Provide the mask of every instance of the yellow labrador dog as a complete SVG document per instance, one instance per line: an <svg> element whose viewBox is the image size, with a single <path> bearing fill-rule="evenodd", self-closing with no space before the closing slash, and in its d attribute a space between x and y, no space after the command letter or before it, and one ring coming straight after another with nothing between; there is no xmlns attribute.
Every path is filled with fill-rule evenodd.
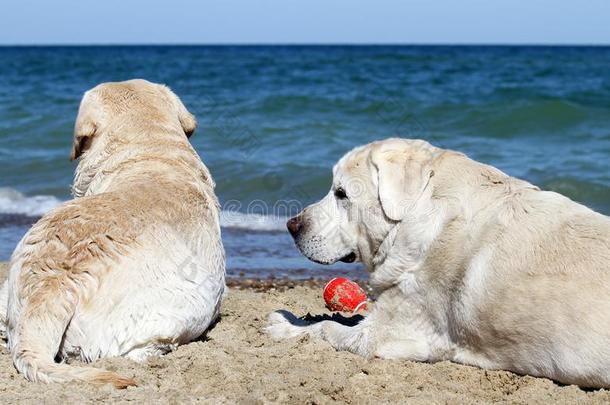
<svg viewBox="0 0 610 405"><path fill-rule="evenodd" d="M73 186L75 198L48 213L26 234L12 255L8 280L0 295L4 315L9 348L16 368L31 381L52 382L79 380L97 384L110 384L120 388L135 384L132 379L92 367L70 366L53 360L73 355L87 362L110 356L124 356L137 361L169 351L202 335L217 316L225 284L224 252L220 236L219 207L210 173L187 139L196 128L196 120L168 87L141 80L102 84L85 93L76 122L72 158L80 158Z"/></svg>
<svg viewBox="0 0 610 405"><path fill-rule="evenodd" d="M447 360L489 369L502 369L589 387L610 387L610 219L554 192L542 191L527 182L509 176L490 166L476 162L457 152L440 149L420 140L389 139L353 149L335 165L332 189L323 200L308 207L287 224L301 253L313 261L328 264L341 260L363 262L371 273L370 282L379 295L371 311L357 326L349 327L333 321L307 323L284 311L271 314L267 331L277 340L306 334L326 340L338 350L347 350L363 356L433 362Z"/></svg>

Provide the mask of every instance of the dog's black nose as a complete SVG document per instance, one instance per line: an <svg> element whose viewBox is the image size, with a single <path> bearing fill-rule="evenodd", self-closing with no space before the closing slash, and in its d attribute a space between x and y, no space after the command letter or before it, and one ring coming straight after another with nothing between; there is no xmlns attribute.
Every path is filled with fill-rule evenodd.
<svg viewBox="0 0 610 405"><path fill-rule="evenodd" d="M299 217L297 216L288 220L286 225L290 233L293 237L297 235L301 227L301 223Z"/></svg>

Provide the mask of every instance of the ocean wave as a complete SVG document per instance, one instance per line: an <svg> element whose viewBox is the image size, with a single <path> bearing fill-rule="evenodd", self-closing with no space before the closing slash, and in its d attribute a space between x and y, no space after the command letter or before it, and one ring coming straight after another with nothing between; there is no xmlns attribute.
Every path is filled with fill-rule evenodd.
<svg viewBox="0 0 610 405"><path fill-rule="evenodd" d="M14 189L3 186L0 190L0 214L15 215L20 215L30 217L40 217L50 210L62 203L62 201L56 197L47 195L27 196L20 192ZM244 213L236 211L222 211L220 215L220 220L222 228L227 228L257 231L284 231L287 218L277 216L267 216L258 214Z"/></svg>
<svg viewBox="0 0 610 405"><path fill-rule="evenodd" d="M0 214L17 214L34 217L41 216L48 211L60 204L63 201L53 196L46 195L30 196L26 196L22 193L14 189L6 187L2 187L0 190Z"/></svg>
<svg viewBox="0 0 610 405"><path fill-rule="evenodd" d="M277 216L267 216L258 214L244 213L236 211L222 211L220 217L221 227L226 228L259 231L284 231L287 218Z"/></svg>

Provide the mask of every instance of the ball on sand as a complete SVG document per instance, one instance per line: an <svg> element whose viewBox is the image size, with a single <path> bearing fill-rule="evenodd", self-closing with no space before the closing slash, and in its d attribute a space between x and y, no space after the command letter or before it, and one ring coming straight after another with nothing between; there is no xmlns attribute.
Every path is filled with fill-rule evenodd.
<svg viewBox="0 0 610 405"><path fill-rule="evenodd" d="M358 284L346 278L337 277L330 280L324 288L323 296L327 307L332 311L355 312L367 309L367 298L366 294Z"/></svg>

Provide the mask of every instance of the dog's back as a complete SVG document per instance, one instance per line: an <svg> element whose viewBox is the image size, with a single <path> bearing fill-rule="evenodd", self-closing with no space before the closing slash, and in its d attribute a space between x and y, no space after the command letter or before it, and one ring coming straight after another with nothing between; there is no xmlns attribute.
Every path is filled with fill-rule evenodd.
<svg viewBox="0 0 610 405"><path fill-rule="evenodd" d="M610 386L610 219L583 206L559 194L524 186L499 199L495 193L490 199L497 201L487 208L479 227L481 233L464 273L463 286L454 319L463 320L455 327L461 329L460 345L470 348L458 353L455 360L487 367L507 369L524 374L550 377L559 381L589 386ZM487 359L479 364L477 359Z"/></svg>

